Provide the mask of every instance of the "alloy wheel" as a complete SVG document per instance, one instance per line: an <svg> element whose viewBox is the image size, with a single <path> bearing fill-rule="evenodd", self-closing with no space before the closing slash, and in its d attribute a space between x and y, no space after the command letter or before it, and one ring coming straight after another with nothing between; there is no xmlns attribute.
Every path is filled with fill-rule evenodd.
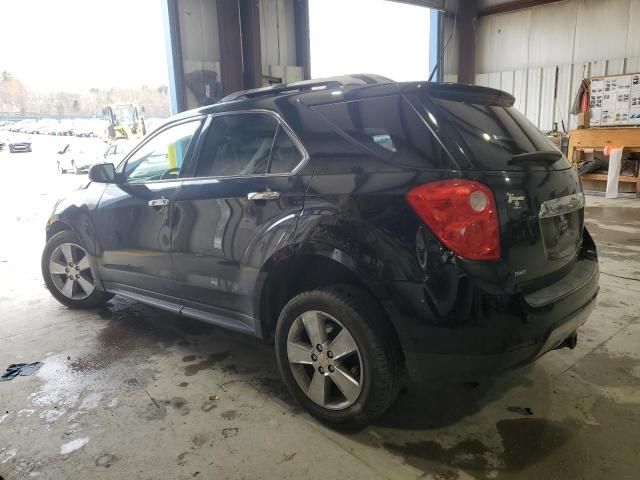
<svg viewBox="0 0 640 480"><path fill-rule="evenodd" d="M312 310L304 313L295 319L289 330L287 341L287 354L290 367L297 384L312 402L328 409L335 410L345 409L356 402L362 390L364 374L361 356L354 338L344 325L334 317L322 311Z"/></svg>
<svg viewBox="0 0 640 480"><path fill-rule="evenodd" d="M82 300L90 296L95 289L95 281L91 271L89 257L85 249L76 244L70 243L63 243L55 248L50 258L49 265L49 271L55 287L66 297L73 300Z"/></svg>

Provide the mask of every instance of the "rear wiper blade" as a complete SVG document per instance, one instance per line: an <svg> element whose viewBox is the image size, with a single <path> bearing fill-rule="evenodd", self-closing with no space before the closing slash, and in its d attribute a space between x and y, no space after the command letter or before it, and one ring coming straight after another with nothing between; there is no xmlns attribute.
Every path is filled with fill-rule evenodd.
<svg viewBox="0 0 640 480"><path fill-rule="evenodd" d="M524 163L528 162L532 162L553 163L561 159L563 155L562 152L555 150L550 150L546 151L541 151L526 153L515 155L508 161L508 164Z"/></svg>

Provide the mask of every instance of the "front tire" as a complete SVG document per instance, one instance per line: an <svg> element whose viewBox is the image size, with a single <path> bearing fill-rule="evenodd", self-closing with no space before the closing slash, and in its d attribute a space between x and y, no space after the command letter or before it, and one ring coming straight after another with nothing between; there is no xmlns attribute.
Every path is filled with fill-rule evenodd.
<svg viewBox="0 0 640 480"><path fill-rule="evenodd" d="M41 263L43 278L47 287L53 296L61 303L70 308L84 309L98 307L114 296L97 288L95 277L91 267L89 255L76 235L70 231L62 231L52 236L48 241L43 252Z"/></svg>
<svg viewBox="0 0 640 480"><path fill-rule="evenodd" d="M384 412L395 400L399 390L402 365L400 351L394 333L379 306L362 291L346 292L335 289L324 289L304 292L290 300L281 312L276 331L276 354L280 372L290 392L309 413L330 427L343 430L350 430L363 428Z"/></svg>

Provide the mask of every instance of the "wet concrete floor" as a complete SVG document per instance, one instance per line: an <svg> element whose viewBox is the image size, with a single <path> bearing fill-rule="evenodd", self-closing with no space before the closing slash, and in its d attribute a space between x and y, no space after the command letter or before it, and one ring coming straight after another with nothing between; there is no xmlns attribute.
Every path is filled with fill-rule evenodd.
<svg viewBox="0 0 640 480"><path fill-rule="evenodd" d="M45 153L55 146L42 143L42 148L19 159L35 178L0 190L2 232L0 239L0 369L14 362L45 362L38 374L0 383L0 479L22 478L237 479L288 478L324 479L419 478L448 479L487 478L510 479L640 479L640 201L588 198L586 222L600 248L602 276L598 307L581 331L577 349L551 352L536 363L479 384L430 385L420 394L410 390L402 394L394 407L374 425L354 435L337 434L322 427L297 407L279 379L272 348L254 339L183 318L116 297L101 309L75 312L59 305L45 290L39 272L39 259L44 240L43 226L57 196L85 180L82 176L57 176L54 164ZM17 157L1 153L0 162L18 162Z"/></svg>

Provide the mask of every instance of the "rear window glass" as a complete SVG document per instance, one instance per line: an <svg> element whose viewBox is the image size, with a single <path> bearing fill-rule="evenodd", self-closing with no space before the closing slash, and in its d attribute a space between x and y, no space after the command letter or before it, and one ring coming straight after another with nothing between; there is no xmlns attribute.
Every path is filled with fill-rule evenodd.
<svg viewBox="0 0 640 480"><path fill-rule="evenodd" d="M317 106L312 108L324 117L335 127L366 148L372 153L386 161L399 165L422 168L441 168L446 166L447 159L441 147L435 140L423 121L407 101L398 95Z"/></svg>
<svg viewBox="0 0 640 480"><path fill-rule="evenodd" d="M269 172L278 174L291 172L302 160L302 155L289 136L281 126L278 130L277 137L272 149L271 153L270 168Z"/></svg>
<svg viewBox="0 0 640 480"><path fill-rule="evenodd" d="M451 144L460 146L475 166L492 170L508 170L522 167L515 164L512 160L515 155L540 151L557 150L546 136L515 108L488 104L467 103L428 96L424 96L420 100L436 118L439 126L438 133L447 145ZM564 157L550 166L555 169L569 168L569 162Z"/></svg>

